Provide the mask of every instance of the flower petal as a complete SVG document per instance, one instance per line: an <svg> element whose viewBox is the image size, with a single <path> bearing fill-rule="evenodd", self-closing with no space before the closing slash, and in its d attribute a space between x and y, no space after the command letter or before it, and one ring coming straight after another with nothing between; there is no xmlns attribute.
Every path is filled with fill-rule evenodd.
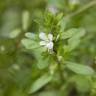
<svg viewBox="0 0 96 96"><path fill-rule="evenodd" d="M51 42L53 39L53 35L52 34L48 34L48 38Z"/></svg>
<svg viewBox="0 0 96 96"><path fill-rule="evenodd" d="M40 43L41 47L42 45L46 45L46 42L45 41L41 41Z"/></svg>
<svg viewBox="0 0 96 96"><path fill-rule="evenodd" d="M42 31L39 35L39 38L42 40L46 41L47 39L47 37L45 33L43 32Z"/></svg>
<svg viewBox="0 0 96 96"><path fill-rule="evenodd" d="M53 42L50 42L45 46L49 49L53 49Z"/></svg>

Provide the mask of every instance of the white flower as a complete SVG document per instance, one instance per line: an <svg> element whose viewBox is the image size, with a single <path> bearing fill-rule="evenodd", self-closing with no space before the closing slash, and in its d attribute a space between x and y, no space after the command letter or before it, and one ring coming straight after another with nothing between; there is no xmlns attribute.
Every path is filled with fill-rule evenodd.
<svg viewBox="0 0 96 96"><path fill-rule="evenodd" d="M40 40L41 38L40 45L43 46L49 50L47 51L53 51L53 45L54 47L53 40L53 36L50 32L47 36L44 32L41 32L39 35Z"/></svg>
<svg viewBox="0 0 96 96"><path fill-rule="evenodd" d="M58 11L56 7L52 5L48 5L48 8L49 12L50 12L55 15Z"/></svg>

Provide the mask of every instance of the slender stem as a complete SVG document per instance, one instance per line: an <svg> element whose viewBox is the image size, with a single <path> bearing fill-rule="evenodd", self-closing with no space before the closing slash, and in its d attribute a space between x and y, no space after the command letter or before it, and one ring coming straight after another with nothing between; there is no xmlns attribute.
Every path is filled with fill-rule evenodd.
<svg viewBox="0 0 96 96"><path fill-rule="evenodd" d="M57 54L56 56L56 60L58 65L58 69L61 81L62 82L64 82L64 77L62 69L61 63L58 59Z"/></svg>
<svg viewBox="0 0 96 96"><path fill-rule="evenodd" d="M94 5L96 5L96 0L94 0L92 1L81 8L79 9L75 12L64 17L69 18L70 18L81 13L82 12L86 11L86 10Z"/></svg>
<svg viewBox="0 0 96 96"><path fill-rule="evenodd" d="M64 82L64 76L62 71L62 67L60 62L58 62L58 68L60 75L61 81Z"/></svg>

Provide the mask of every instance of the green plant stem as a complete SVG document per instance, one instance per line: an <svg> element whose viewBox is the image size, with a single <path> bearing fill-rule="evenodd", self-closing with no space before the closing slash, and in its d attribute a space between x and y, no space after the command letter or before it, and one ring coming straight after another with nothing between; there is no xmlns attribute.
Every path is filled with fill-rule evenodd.
<svg viewBox="0 0 96 96"><path fill-rule="evenodd" d="M61 63L58 59L58 57L59 56L55 55L56 57L56 61L58 65L58 69L61 81L62 84L64 81L64 77L62 69Z"/></svg>
<svg viewBox="0 0 96 96"><path fill-rule="evenodd" d="M66 16L64 17L69 18L70 18L81 13L85 11L94 5L96 5L96 0L94 0L92 1L81 8L79 9L75 12L73 12L73 13Z"/></svg>
<svg viewBox="0 0 96 96"><path fill-rule="evenodd" d="M62 67L60 62L58 62L58 68L60 75L61 81L64 82L64 76L62 71Z"/></svg>

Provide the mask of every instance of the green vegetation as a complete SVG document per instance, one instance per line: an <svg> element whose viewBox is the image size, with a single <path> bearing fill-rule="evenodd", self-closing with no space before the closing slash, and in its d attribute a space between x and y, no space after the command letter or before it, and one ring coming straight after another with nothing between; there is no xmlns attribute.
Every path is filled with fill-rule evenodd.
<svg viewBox="0 0 96 96"><path fill-rule="evenodd" d="M96 96L96 0L0 0L0 96Z"/></svg>

